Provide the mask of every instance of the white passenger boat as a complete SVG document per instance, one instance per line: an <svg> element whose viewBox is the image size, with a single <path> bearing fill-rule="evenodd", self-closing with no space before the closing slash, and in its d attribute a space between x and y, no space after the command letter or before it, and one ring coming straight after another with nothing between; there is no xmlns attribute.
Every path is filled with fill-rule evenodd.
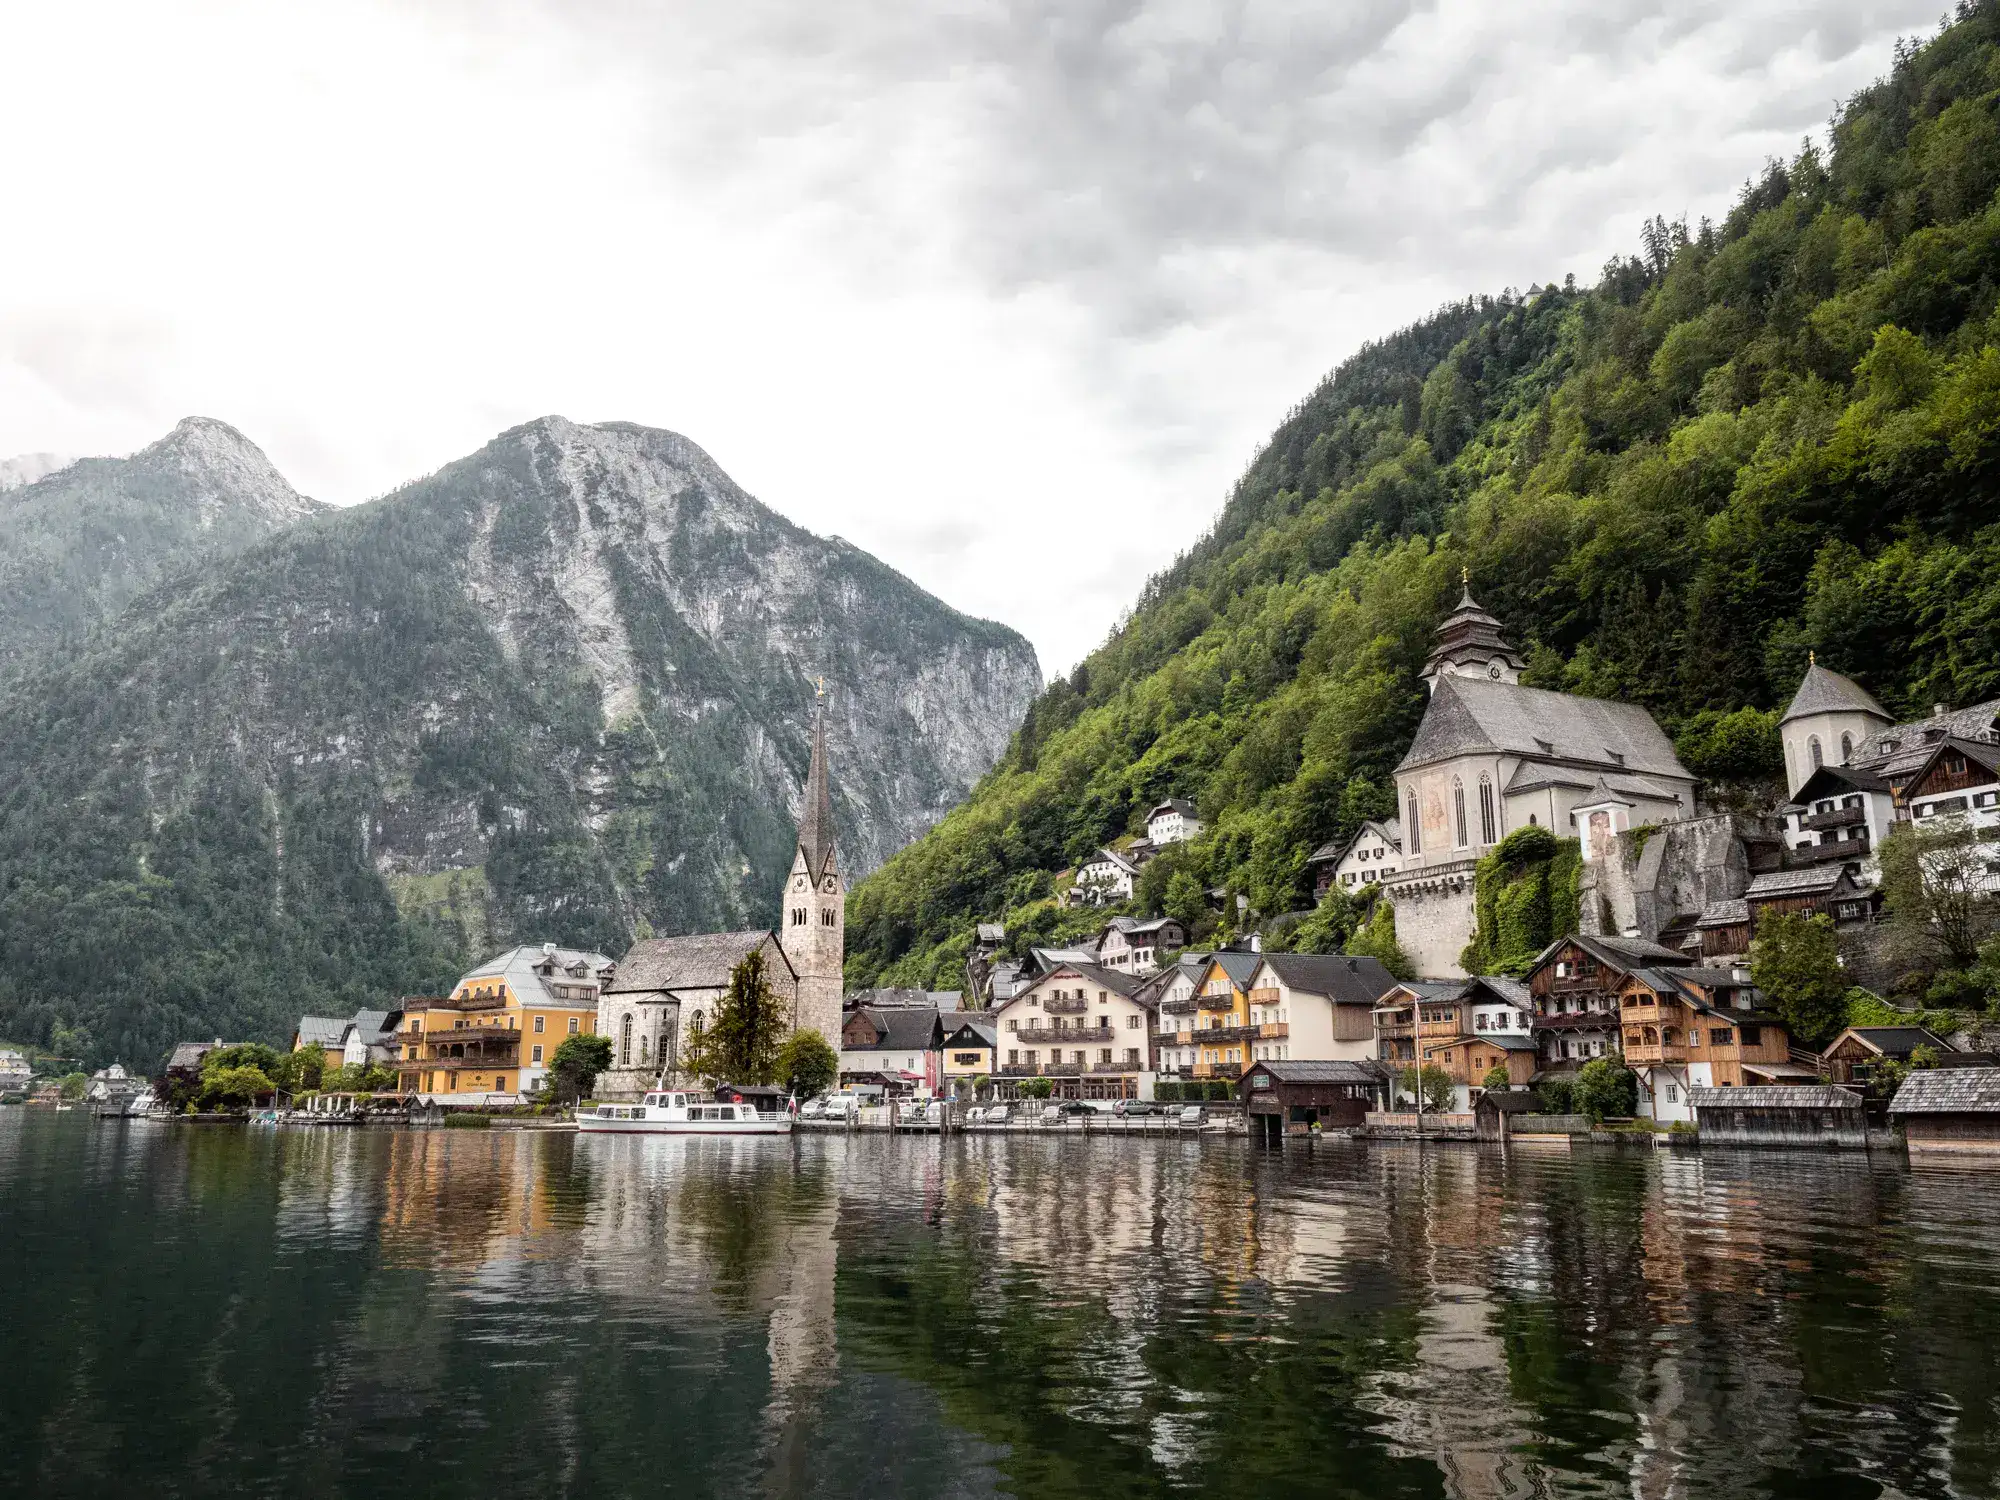
<svg viewBox="0 0 2000 1500"><path fill-rule="evenodd" d="M694 1092L659 1091L647 1094L639 1104L598 1104L594 1110L578 1109L576 1122L581 1133L658 1133L718 1135L787 1135L793 1128L789 1114L761 1114L753 1104L716 1102L713 1097Z"/></svg>

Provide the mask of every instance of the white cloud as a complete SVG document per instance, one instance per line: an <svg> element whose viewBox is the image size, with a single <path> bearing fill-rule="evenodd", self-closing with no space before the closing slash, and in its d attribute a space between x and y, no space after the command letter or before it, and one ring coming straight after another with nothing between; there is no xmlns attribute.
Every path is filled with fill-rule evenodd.
<svg viewBox="0 0 2000 1500"><path fill-rule="evenodd" d="M195 411L241 426L308 492L343 503L389 489L542 412L653 423L687 432L759 497L802 523L864 545L958 606L1020 627L1058 671L1099 640L1147 574L1192 540L1276 418L1341 356L1455 295L1593 272L1653 212L1720 213L1742 181L1885 67L1893 37L1933 23L1932 0L1297 4L1179 0L972 0L922 7L844 0L631 6L609 0L436 0L427 6L179 0L0 2L0 113L9 209L0 241L0 452L129 450Z"/></svg>

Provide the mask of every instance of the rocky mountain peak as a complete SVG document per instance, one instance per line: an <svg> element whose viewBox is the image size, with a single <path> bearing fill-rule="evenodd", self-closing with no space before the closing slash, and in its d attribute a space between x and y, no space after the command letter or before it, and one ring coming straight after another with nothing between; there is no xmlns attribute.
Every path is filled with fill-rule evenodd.
<svg viewBox="0 0 2000 1500"><path fill-rule="evenodd" d="M133 454L130 462L143 467L174 471L188 482L203 527L210 526L230 507L246 510L272 524L287 524L324 507L298 493L278 470L261 448L233 426L212 418L191 416L183 418L166 436Z"/></svg>

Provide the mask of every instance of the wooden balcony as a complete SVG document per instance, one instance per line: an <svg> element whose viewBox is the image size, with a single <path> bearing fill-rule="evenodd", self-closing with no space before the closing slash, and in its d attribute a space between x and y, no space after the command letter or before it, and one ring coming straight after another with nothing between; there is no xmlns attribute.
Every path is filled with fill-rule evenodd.
<svg viewBox="0 0 2000 1500"><path fill-rule="evenodd" d="M1688 1060L1689 1048L1686 1043L1634 1043L1628 1038L1623 1047L1623 1055L1628 1066L1674 1063L1684 1063Z"/></svg>
<svg viewBox="0 0 2000 1500"><path fill-rule="evenodd" d="M1837 808L1828 812L1811 814L1800 818L1800 825L1803 829L1821 831L1865 824L1867 820L1867 807L1863 806Z"/></svg>
<svg viewBox="0 0 2000 1500"><path fill-rule="evenodd" d="M395 1065L400 1073L407 1074L429 1071L455 1072L478 1071L484 1072L515 1071L520 1066L516 1054L494 1054L482 1056L446 1057L401 1060Z"/></svg>
<svg viewBox="0 0 2000 1500"><path fill-rule="evenodd" d="M1050 1014L1064 1015L1085 1014L1089 1008L1088 998L1077 997L1051 998L1043 999L1043 1009Z"/></svg>
<svg viewBox="0 0 2000 1500"><path fill-rule="evenodd" d="M1100 1045L1112 1043L1117 1034L1114 1029L1107 1027L1089 1029L1039 1026L1024 1026L1020 1031L1007 1034L1008 1039L1031 1045L1042 1044L1081 1045L1096 1043Z"/></svg>
<svg viewBox="0 0 2000 1500"><path fill-rule="evenodd" d="M1789 851L1788 860L1795 865L1804 864L1808 865L1859 860L1870 856L1871 841L1864 837L1859 839L1843 839L1828 843L1796 848Z"/></svg>
<svg viewBox="0 0 2000 1500"><path fill-rule="evenodd" d="M1285 1022L1263 1023L1254 1028L1256 1037L1261 1040L1284 1039L1289 1038L1289 1023Z"/></svg>
<svg viewBox="0 0 2000 1500"><path fill-rule="evenodd" d="M1186 1075L1198 1080L1221 1080L1234 1081L1241 1077L1245 1065L1236 1063L1197 1063L1187 1070Z"/></svg>

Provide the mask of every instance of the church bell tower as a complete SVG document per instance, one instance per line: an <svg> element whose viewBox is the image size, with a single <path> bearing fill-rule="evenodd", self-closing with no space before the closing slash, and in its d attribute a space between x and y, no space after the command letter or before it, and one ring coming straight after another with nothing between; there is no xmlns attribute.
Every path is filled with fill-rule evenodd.
<svg viewBox="0 0 2000 1500"><path fill-rule="evenodd" d="M786 881L779 933L781 946L797 975L797 1026L818 1029L837 1054L840 1048L844 952L844 880L838 863L828 776L825 731L824 682L815 711L810 765L805 785L794 859Z"/></svg>

